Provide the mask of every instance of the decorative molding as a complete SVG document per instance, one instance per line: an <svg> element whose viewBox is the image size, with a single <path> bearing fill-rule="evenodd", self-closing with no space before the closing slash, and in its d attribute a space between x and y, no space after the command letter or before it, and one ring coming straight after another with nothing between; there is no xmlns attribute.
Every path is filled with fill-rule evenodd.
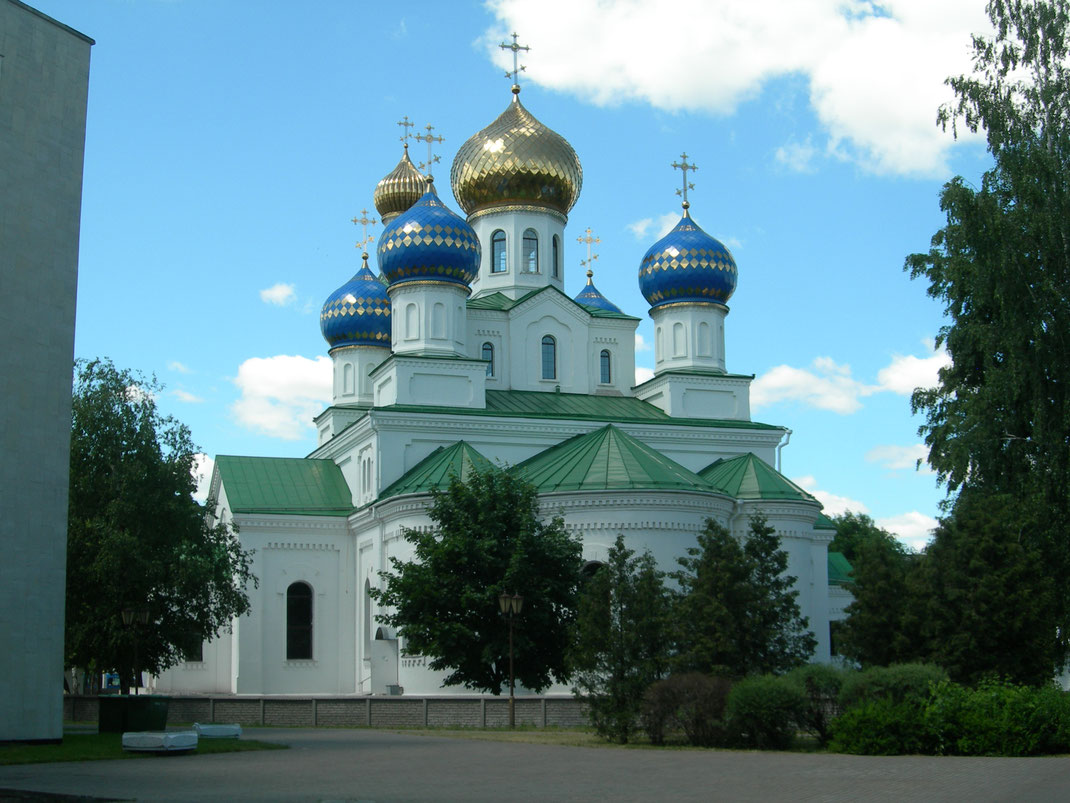
<svg viewBox="0 0 1070 803"><path fill-rule="evenodd" d="M310 551L327 551L340 552L340 548L336 545L319 543L297 542L270 542L262 547L266 550Z"/></svg>

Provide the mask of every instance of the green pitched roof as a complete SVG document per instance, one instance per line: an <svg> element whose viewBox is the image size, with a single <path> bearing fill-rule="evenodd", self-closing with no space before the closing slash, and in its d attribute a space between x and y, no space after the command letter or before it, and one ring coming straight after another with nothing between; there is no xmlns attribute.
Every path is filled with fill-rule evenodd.
<svg viewBox="0 0 1070 803"><path fill-rule="evenodd" d="M332 460L301 458L268 458L219 455L216 460L231 510L236 513L270 513L327 516L348 516L353 510L351 492L338 466Z"/></svg>
<svg viewBox="0 0 1070 803"><path fill-rule="evenodd" d="M511 471L536 486L540 493L560 491L594 491L620 489L639 489L712 490L702 478L611 424L589 433L576 436L544 451L513 467Z"/></svg>
<svg viewBox="0 0 1070 803"><path fill-rule="evenodd" d="M439 447L379 494L378 500L400 495L418 493L427 493L434 488L439 488L447 484L453 475L464 481L475 471L484 471L495 468L494 464L463 440L448 447Z"/></svg>
<svg viewBox="0 0 1070 803"><path fill-rule="evenodd" d="M814 525L814 529L821 530L836 530L836 525L830 518L823 513L819 513L816 521Z"/></svg>
<svg viewBox="0 0 1070 803"><path fill-rule="evenodd" d="M528 292L515 300L500 292L496 292L467 301L467 309L480 309L501 311L506 312L523 303L532 297L545 292L555 292L570 303L578 307L593 317L639 320L639 318L620 312L614 312L582 304L569 297L551 284Z"/></svg>
<svg viewBox="0 0 1070 803"><path fill-rule="evenodd" d="M853 570L853 567L842 553L834 552L829 552L827 557L828 577L828 581L830 585L843 585L851 581L850 575Z"/></svg>
<svg viewBox="0 0 1070 803"><path fill-rule="evenodd" d="M700 471L699 475L717 489L738 499L771 499L796 500L814 502L815 498L752 453L748 453L734 458L718 460Z"/></svg>

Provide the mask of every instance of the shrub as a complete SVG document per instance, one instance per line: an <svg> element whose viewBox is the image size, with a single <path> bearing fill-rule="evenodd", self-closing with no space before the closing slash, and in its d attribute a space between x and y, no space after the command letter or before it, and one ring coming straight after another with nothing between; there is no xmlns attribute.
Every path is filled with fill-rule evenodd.
<svg viewBox="0 0 1070 803"><path fill-rule="evenodd" d="M911 699L927 699L931 684L946 680L948 676L944 669L936 665L915 663L913 664L896 664L886 667L873 667L857 673L850 673L845 677L840 693L839 702L842 709L847 710L863 702L872 701L883 698L889 698L896 702L902 702Z"/></svg>
<svg viewBox="0 0 1070 803"><path fill-rule="evenodd" d="M711 746L722 744L724 740L723 717L731 683L727 678L706 676L700 673L684 673L656 682L646 691L641 711L641 724L653 744L663 744L665 735L668 731L682 730L689 743L698 746Z"/></svg>
<svg viewBox="0 0 1070 803"><path fill-rule="evenodd" d="M891 755L925 753L931 752L932 740L926 728L925 712L919 700L896 701L890 697L879 697L873 700L861 703L847 710L832 723L830 749L837 752L866 755Z"/></svg>
<svg viewBox="0 0 1070 803"><path fill-rule="evenodd" d="M735 684L729 693L726 709L726 724L730 738L736 746L763 749L787 749L791 745L806 703L805 695L798 685L785 678L768 675L748 677Z"/></svg>
<svg viewBox="0 0 1070 803"><path fill-rule="evenodd" d="M786 677L788 681L795 684L804 694L805 702L798 723L801 729L815 736L821 746L827 745L830 735L830 724L842 711L838 701L841 688L848 673L843 669L825 664L808 664L791 671Z"/></svg>

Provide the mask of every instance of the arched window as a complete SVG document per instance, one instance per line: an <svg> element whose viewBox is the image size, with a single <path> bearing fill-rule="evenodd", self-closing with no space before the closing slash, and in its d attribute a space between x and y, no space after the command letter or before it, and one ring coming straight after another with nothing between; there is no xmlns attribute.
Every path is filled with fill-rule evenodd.
<svg viewBox="0 0 1070 803"><path fill-rule="evenodd" d="M303 582L295 582L288 587L286 596L287 606L286 660L308 660L312 658L312 647L313 603L311 586Z"/></svg>
<svg viewBox="0 0 1070 803"><path fill-rule="evenodd" d="M552 336L547 335L542 338L541 345L542 369L542 379L556 379L556 341Z"/></svg>
<svg viewBox="0 0 1070 803"><path fill-rule="evenodd" d="M685 338L685 328L683 323L678 322L673 324L672 334L673 342L673 357L687 357L687 352Z"/></svg>
<svg viewBox="0 0 1070 803"><path fill-rule="evenodd" d="M343 365L343 395L353 395L355 391L354 370L354 366L348 362Z"/></svg>
<svg viewBox="0 0 1070 803"><path fill-rule="evenodd" d="M431 336L435 339L446 339L446 316L445 305L441 302L435 302L432 307L431 330Z"/></svg>
<svg viewBox="0 0 1070 803"><path fill-rule="evenodd" d="M495 230L491 237L491 273L504 273L507 269L506 242L506 237L504 231L500 230Z"/></svg>
<svg viewBox="0 0 1070 803"><path fill-rule="evenodd" d="M609 350L602 350L600 353L600 382L603 384L611 384L611 358Z"/></svg>
<svg viewBox="0 0 1070 803"><path fill-rule="evenodd" d="M486 369L486 374L489 378L494 376L494 354L493 345L486 341L482 346L482 359L487 362Z"/></svg>
<svg viewBox="0 0 1070 803"><path fill-rule="evenodd" d="M534 230L529 228L524 231L522 243L522 264L525 271L531 273L539 273L538 255L538 238L537 234Z"/></svg>
<svg viewBox="0 0 1070 803"><path fill-rule="evenodd" d="M552 275L555 279L560 277L560 250L559 239L557 235L554 235L552 239Z"/></svg>
<svg viewBox="0 0 1070 803"><path fill-rule="evenodd" d="M711 348L711 342L710 327L707 322L700 322L698 327L697 348L697 356L710 356Z"/></svg>

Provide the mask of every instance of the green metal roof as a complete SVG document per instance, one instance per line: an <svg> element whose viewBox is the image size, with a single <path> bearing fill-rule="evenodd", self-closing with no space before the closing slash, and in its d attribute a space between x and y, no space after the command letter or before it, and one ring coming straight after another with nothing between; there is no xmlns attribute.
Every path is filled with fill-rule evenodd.
<svg viewBox="0 0 1070 803"><path fill-rule="evenodd" d="M777 499L816 502L815 498L752 453L748 453L734 458L718 460L700 471L699 475L716 488L738 499Z"/></svg>
<svg viewBox="0 0 1070 803"><path fill-rule="evenodd" d="M511 471L536 486L540 493L560 491L595 491L619 489L649 490L662 489L712 491L702 478L611 424L589 433L576 436L544 451L513 467Z"/></svg>
<svg viewBox="0 0 1070 803"><path fill-rule="evenodd" d="M453 475L464 481L475 471L485 471L496 468L493 463L464 441L460 441L448 447L440 446L379 494L378 501L395 496L417 493L427 493L434 488L439 488L447 484Z"/></svg>
<svg viewBox="0 0 1070 803"><path fill-rule="evenodd" d="M216 459L231 510L236 513L269 513L326 516L348 516L353 510L351 493L339 467L333 461L324 459L247 457L220 455Z"/></svg>
<svg viewBox="0 0 1070 803"><path fill-rule="evenodd" d="M593 317L632 320L640 320L639 318L622 313L614 312L582 304L569 297L551 284L528 292L515 300L500 292L496 292L467 301L467 309L481 309L507 312L531 298L544 292L554 292Z"/></svg>
<svg viewBox="0 0 1070 803"><path fill-rule="evenodd" d="M830 518L823 513L819 513L816 521L814 525L814 529L823 530L836 530L836 525Z"/></svg>
<svg viewBox="0 0 1070 803"><path fill-rule="evenodd" d="M852 566L843 554L838 552L828 552L827 565L828 581L829 585L843 585L851 581L850 575L853 570Z"/></svg>

